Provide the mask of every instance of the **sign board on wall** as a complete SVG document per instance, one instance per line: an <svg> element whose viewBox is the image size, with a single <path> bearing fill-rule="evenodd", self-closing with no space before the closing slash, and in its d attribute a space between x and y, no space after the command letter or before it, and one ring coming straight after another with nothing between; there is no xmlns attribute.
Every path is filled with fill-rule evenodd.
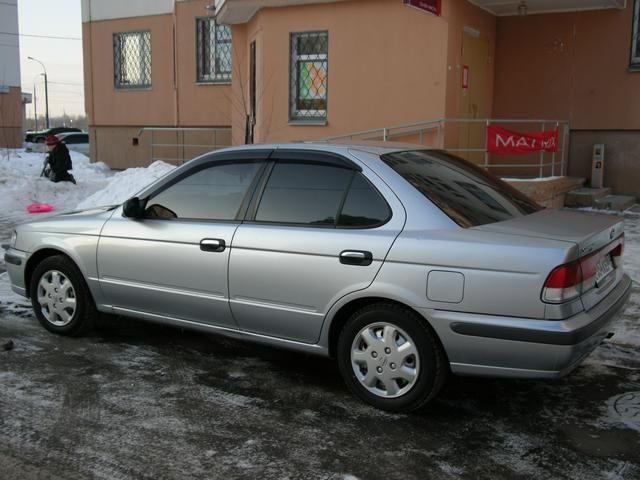
<svg viewBox="0 0 640 480"><path fill-rule="evenodd" d="M435 15L440 16L441 14L441 0L403 0L404 4L426 11Z"/></svg>
<svg viewBox="0 0 640 480"><path fill-rule="evenodd" d="M464 89L468 89L469 87L469 66L467 65L463 65L462 70L462 88Z"/></svg>
<svg viewBox="0 0 640 480"><path fill-rule="evenodd" d="M552 153L558 151L558 130L538 132L528 132L526 133L516 132L490 124L487 128L487 149L488 153L500 155L519 155L528 154L534 152L547 152Z"/></svg>

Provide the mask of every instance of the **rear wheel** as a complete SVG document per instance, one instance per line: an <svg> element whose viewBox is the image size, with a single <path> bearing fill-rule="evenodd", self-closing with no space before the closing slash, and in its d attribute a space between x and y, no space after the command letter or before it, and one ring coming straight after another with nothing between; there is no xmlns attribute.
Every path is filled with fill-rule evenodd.
<svg viewBox="0 0 640 480"><path fill-rule="evenodd" d="M36 316L40 323L48 330L54 333L72 336L78 335L85 332L92 326L97 314L94 302L82 275L76 265L68 258L64 256L54 256L44 259L35 269L31 279L30 289L32 305Z"/></svg>
<svg viewBox="0 0 640 480"><path fill-rule="evenodd" d="M344 380L350 389L364 401L378 408L393 411L410 411L419 408L435 396L444 382L447 371L445 357L439 344L434 335L418 316L410 310L394 304L380 303L365 307L354 313L344 326L339 338L337 351L339 367Z"/></svg>

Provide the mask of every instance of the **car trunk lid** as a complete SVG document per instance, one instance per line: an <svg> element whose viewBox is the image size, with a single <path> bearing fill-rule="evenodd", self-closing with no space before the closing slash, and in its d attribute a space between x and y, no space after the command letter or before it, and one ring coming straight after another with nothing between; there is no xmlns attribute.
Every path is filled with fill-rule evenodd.
<svg viewBox="0 0 640 480"><path fill-rule="evenodd" d="M583 278L580 295L585 310L589 310L602 300L618 283L623 277L621 254L623 238L623 219L618 216L562 209L547 209L525 216L517 217L501 222L474 227L474 229L499 233L564 241L576 245L566 260L568 266L572 262L578 262Z"/></svg>

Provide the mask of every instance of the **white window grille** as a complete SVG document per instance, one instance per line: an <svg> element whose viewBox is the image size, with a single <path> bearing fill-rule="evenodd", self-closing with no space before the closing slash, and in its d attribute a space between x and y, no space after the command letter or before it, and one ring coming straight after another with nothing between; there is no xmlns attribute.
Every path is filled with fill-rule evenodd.
<svg viewBox="0 0 640 480"><path fill-rule="evenodd" d="M114 80L115 88L119 89L140 88L147 88L151 86L151 36L149 31L117 33L113 34L114 61Z"/></svg>
<svg viewBox="0 0 640 480"><path fill-rule="evenodd" d="M196 41L197 49L197 82L228 82L231 80L232 68L232 36L230 27L222 25L218 25L213 18L196 18L197 30L197 37Z"/></svg>

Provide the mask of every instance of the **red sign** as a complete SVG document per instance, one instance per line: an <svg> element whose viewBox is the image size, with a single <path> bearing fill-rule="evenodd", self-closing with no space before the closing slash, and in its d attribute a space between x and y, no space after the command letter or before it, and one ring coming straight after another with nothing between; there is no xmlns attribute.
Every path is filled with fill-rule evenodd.
<svg viewBox="0 0 640 480"><path fill-rule="evenodd" d="M470 70L468 65L463 65L462 70L462 88L464 89L468 89L469 87L469 74Z"/></svg>
<svg viewBox="0 0 640 480"><path fill-rule="evenodd" d="M538 132L531 132L523 133L515 132L493 125L487 125L487 151L492 154L503 155L518 154L522 155L534 152L547 152L552 153L558 151L558 130Z"/></svg>
<svg viewBox="0 0 640 480"><path fill-rule="evenodd" d="M441 14L441 0L403 0L403 3L428 12L440 16Z"/></svg>

